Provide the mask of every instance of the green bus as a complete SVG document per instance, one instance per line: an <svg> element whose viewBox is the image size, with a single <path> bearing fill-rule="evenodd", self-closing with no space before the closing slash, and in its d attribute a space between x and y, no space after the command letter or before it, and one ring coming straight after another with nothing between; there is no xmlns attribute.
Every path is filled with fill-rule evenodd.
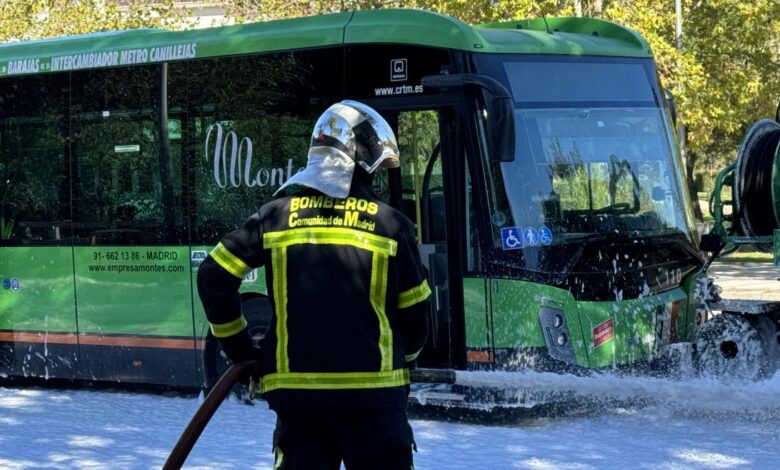
<svg viewBox="0 0 780 470"><path fill-rule="evenodd" d="M223 359L208 329L195 289L196 268L218 240L259 208L287 178L304 167L312 126L324 108L342 99L359 100L379 110L396 129L403 157L401 168L388 172L374 182L378 195L416 222L419 247L433 287L432 330L420 367L514 371L527 366L548 370L588 369L653 363L671 343L690 343L701 320L692 294L705 259L700 254L671 116L648 43L631 30L606 21L587 18L552 18L470 26L447 16L414 10L372 10L191 31L131 30L0 45L0 280L0 373L4 376L198 388L216 380ZM270 318L263 270L251 272L242 284L243 312L259 336Z"/></svg>

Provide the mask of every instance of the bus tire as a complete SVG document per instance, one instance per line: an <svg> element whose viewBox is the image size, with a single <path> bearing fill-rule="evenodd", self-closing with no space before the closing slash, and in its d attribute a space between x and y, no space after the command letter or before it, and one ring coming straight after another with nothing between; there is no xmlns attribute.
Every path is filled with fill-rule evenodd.
<svg viewBox="0 0 780 470"><path fill-rule="evenodd" d="M726 380L753 381L761 379L766 369L766 354L765 347L758 332L745 317L722 312L706 322L699 331L696 341L696 347L698 370L701 375Z"/></svg>
<svg viewBox="0 0 780 470"><path fill-rule="evenodd" d="M267 296L255 293L242 294L242 313L247 321L249 332L255 346L265 334L270 324L272 313L270 301ZM205 381L205 394L209 392L231 364L229 360L222 350L219 342L209 331L204 349L203 366ZM246 386L237 386L232 393L239 397L247 396Z"/></svg>
<svg viewBox="0 0 780 470"><path fill-rule="evenodd" d="M772 377L780 368L780 330L775 319L765 315L757 315L750 318L753 326L759 334L765 353L765 368L762 372L763 377Z"/></svg>

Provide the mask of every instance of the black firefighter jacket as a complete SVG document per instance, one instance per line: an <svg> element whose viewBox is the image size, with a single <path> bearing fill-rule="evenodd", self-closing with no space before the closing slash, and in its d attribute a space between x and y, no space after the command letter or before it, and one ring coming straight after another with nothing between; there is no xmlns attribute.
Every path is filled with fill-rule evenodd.
<svg viewBox="0 0 780 470"><path fill-rule="evenodd" d="M268 332L261 344L261 389L271 408L279 412L357 411L364 409L405 407L409 381L408 364L416 359L422 348L427 334L427 314L430 291L416 246L412 222L398 211L372 197L370 193L354 189L346 199L334 199L311 189L296 196L276 199L266 204L240 228L225 236L199 268L198 288L212 332L233 362L248 359L251 354L246 321L241 313L238 291L242 279L253 268L265 266L267 287L274 311Z"/></svg>

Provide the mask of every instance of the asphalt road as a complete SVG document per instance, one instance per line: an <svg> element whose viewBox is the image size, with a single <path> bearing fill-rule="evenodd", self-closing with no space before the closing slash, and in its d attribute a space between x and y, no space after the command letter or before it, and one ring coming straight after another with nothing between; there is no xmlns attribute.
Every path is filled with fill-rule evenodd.
<svg viewBox="0 0 780 470"><path fill-rule="evenodd" d="M723 288L721 296L725 299L747 299L780 301L780 268L775 266L771 263L714 263L709 272L710 276L715 279L715 283Z"/></svg>

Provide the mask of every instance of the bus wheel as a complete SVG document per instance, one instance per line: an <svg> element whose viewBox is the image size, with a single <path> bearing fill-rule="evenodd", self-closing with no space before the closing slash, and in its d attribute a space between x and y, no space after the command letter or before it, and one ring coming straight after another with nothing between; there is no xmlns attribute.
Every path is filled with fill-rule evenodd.
<svg viewBox="0 0 780 470"><path fill-rule="evenodd" d="M260 341L267 331L270 324L272 313L271 305L268 297L260 294L251 293L242 295L242 313L247 320L249 332L255 346ZM229 360L222 350L218 340L209 332L205 347L203 361L205 380L205 393L209 392L231 364ZM244 399L248 394L245 386L236 386L233 394Z"/></svg>
<svg viewBox="0 0 780 470"><path fill-rule="evenodd" d="M743 380L748 381L760 379L766 369L766 352L759 334L747 319L736 315L725 313L716 316L706 322L699 331L696 341L698 368L701 375L728 380Z"/></svg>
<svg viewBox="0 0 780 470"><path fill-rule="evenodd" d="M763 377L772 377L776 371L780 370L780 329L776 318L771 318L765 315L758 315L751 317L753 326L760 336L766 354L765 369L763 372Z"/></svg>

